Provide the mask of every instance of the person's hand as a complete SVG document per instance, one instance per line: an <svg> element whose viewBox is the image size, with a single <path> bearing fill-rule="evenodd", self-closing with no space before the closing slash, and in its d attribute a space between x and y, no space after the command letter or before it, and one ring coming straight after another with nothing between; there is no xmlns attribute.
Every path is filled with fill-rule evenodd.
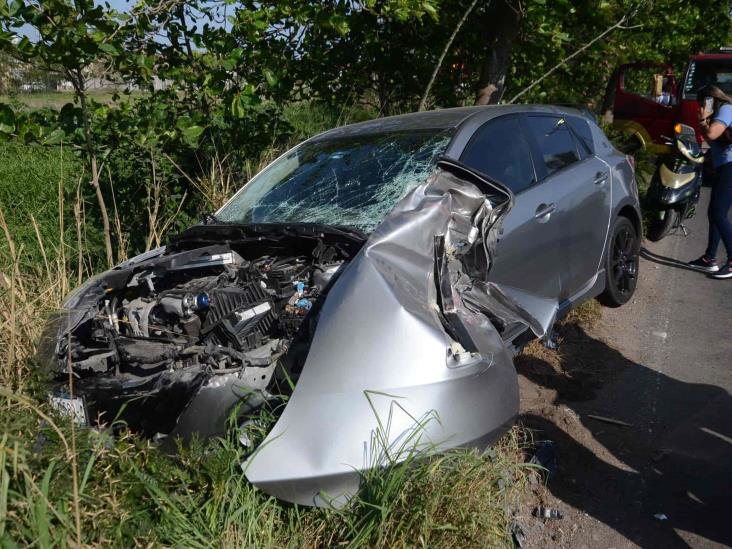
<svg viewBox="0 0 732 549"><path fill-rule="evenodd" d="M701 106L700 104L700 113L699 115L700 121L705 121L709 119L712 115L714 113L710 110L706 108L706 104L702 104Z"/></svg>

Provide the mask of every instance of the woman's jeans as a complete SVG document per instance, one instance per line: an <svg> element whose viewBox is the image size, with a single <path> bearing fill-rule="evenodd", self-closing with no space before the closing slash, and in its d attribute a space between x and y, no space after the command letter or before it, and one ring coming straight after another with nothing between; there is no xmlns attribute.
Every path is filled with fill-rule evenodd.
<svg viewBox="0 0 732 549"><path fill-rule="evenodd" d="M712 188L710 202L708 210L709 228L708 246L705 254L707 258L716 258L717 250L721 240L725 245L728 261L732 262L732 223L729 219L729 213L732 206L732 161L721 166L716 169L716 179Z"/></svg>

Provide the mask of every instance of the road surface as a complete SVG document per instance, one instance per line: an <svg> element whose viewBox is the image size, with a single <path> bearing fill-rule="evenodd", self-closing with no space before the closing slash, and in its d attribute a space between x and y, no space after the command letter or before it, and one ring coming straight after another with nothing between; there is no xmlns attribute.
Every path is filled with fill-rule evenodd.
<svg viewBox="0 0 732 549"><path fill-rule="evenodd" d="M557 360L532 357L516 362L521 378L523 419L542 436L554 440L558 457L557 475L547 485L549 502L566 511L565 519L527 527L539 543L570 547L732 547L732 280L714 280L679 263L701 256L706 244L707 219L705 214L710 190L704 188L698 216L688 221L689 236L674 234L657 243L645 242L638 287L632 302L619 309L603 309L603 319L590 329L571 327L563 334L565 342ZM592 415L619 420L631 426L622 426L587 416ZM726 258L722 246L718 257Z"/></svg>

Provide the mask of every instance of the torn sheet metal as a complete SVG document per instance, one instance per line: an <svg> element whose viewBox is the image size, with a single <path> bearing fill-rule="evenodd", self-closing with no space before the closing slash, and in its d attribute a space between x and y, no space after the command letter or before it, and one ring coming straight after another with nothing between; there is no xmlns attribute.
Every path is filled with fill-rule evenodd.
<svg viewBox="0 0 732 549"><path fill-rule="evenodd" d="M483 309L499 305L496 314L524 321L537 335L547 331L551 314L545 303L532 301L514 291L498 288L487 281L498 228L512 203L511 192L452 161L443 161L429 178L406 196L374 231L365 245L336 281L324 303L307 359L292 397L270 434L243 467L249 480L268 493L285 500L306 505L340 503L358 488L361 470L393 463L411 449L442 449L491 442L512 424L518 412L518 378L503 339Z"/></svg>

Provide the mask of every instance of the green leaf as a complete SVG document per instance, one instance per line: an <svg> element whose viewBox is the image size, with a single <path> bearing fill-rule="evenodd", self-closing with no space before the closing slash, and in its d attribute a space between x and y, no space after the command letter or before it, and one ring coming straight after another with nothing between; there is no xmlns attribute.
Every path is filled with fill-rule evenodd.
<svg viewBox="0 0 732 549"><path fill-rule="evenodd" d="M204 127L193 125L182 130L182 134L186 142L191 145L197 145L199 138L204 131Z"/></svg>
<svg viewBox="0 0 732 549"><path fill-rule="evenodd" d="M190 117L186 115L179 117L176 122L176 127L181 130L184 130L192 126L193 123Z"/></svg>
<svg viewBox="0 0 732 549"><path fill-rule="evenodd" d="M117 47L110 43L103 43L98 47L104 52L114 56L119 55L119 51Z"/></svg>
<svg viewBox="0 0 732 549"><path fill-rule="evenodd" d="M340 35L344 36L349 33L350 27L347 18L341 15L334 15L330 17L328 22L331 27Z"/></svg>
<svg viewBox="0 0 732 549"><path fill-rule="evenodd" d="M23 7L23 2L19 0L12 0L8 5L8 11L10 16L13 17L17 16Z"/></svg>
<svg viewBox="0 0 732 549"><path fill-rule="evenodd" d="M269 87L275 87L278 81L278 80L274 73L269 69L264 69L263 73L267 83Z"/></svg>
<svg viewBox="0 0 732 549"><path fill-rule="evenodd" d="M0 104L0 133L9 134L13 132L15 128L16 120L15 114L10 106L6 104Z"/></svg>
<svg viewBox="0 0 732 549"><path fill-rule="evenodd" d="M48 145L53 144L58 144L62 142L65 136L65 132L61 129L57 128L44 137L43 143Z"/></svg>
<svg viewBox="0 0 732 549"><path fill-rule="evenodd" d="M238 94L232 99L231 106L231 112L234 117L238 119L244 118L246 114L246 102L242 95Z"/></svg>

